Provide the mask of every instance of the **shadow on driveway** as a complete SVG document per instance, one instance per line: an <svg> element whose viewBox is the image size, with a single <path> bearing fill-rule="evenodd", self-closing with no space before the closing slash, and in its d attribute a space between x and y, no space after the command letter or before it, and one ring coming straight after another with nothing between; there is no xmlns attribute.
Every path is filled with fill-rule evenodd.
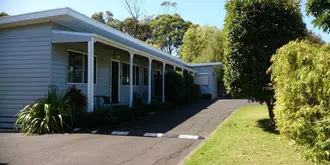
<svg viewBox="0 0 330 165"><path fill-rule="evenodd" d="M214 100L202 100L197 103L188 106L180 109L171 110L158 112L155 114L151 116L146 117L138 121L127 123L115 129L113 129L117 131L130 132L130 134L132 134L140 136L144 133L165 133L171 130L203 110L207 110L208 109L206 108L218 100L216 99L212 99ZM99 129L101 130L97 132L103 135L103 133L107 134L111 133L112 130L105 130Z"/></svg>

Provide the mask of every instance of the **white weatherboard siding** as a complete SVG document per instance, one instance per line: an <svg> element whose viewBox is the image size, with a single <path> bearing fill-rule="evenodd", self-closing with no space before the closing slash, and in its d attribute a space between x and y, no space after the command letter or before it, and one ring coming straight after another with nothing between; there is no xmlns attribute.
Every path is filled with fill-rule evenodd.
<svg viewBox="0 0 330 165"><path fill-rule="evenodd" d="M83 53L87 55L87 43L66 43L64 44L52 44L52 59L51 64L52 68L51 75L51 84L55 84L61 90L66 90L70 86L74 84L67 83L67 70L68 50L75 51ZM97 69L96 78L96 85L94 85L94 89L95 95L108 95L109 91L104 89L108 89L109 79L106 75L109 75L109 71L108 67L107 58L104 53L95 47L95 52ZM81 88L84 94L87 95L87 83L85 84L76 84L77 88Z"/></svg>
<svg viewBox="0 0 330 165"><path fill-rule="evenodd" d="M0 127L13 127L8 122L14 121L13 116L26 105L32 103L46 93L49 86L54 84L62 91L67 89L71 84L67 83L67 67L68 59L67 54L68 50L76 51L88 54L88 48L87 41L96 40L94 44L94 53L96 57L96 83L93 87L94 95L106 95L111 96L111 59L119 61L120 71L123 63L129 63L129 52L135 53L133 63L139 66L139 85L133 87L133 92L139 92L147 101L148 91L148 87L144 85L144 68L148 66L148 58L152 58L152 78L151 82L152 88L152 96L155 96L155 83L154 76L158 71L162 74L163 62L167 63L165 72L175 67L193 72L209 73L210 88L208 92L214 97L216 96L216 77L213 65L221 66L221 63L212 63L192 65L157 49L145 43L96 21L84 15L69 8L57 9L0 18ZM129 85L121 85L121 73L120 76L119 97L120 104L128 105L129 99ZM87 84L76 84L81 90L87 96Z"/></svg>
<svg viewBox="0 0 330 165"><path fill-rule="evenodd" d="M213 73L214 75L212 77L212 85L211 83L212 87L212 98L216 98L218 94L217 95L218 90L217 87L218 89L217 80L216 68L214 67L212 67Z"/></svg>
<svg viewBox="0 0 330 165"><path fill-rule="evenodd" d="M121 51L119 52L108 46L97 43L95 43L95 52L97 69L96 70L96 83L94 86L94 95L104 95L111 96L111 85L110 81L111 65L111 59L114 59L114 55L119 55L119 59L115 59L120 61L120 70L122 67L122 63L129 63L129 53ZM54 84L59 87L60 90L65 90L75 83L67 83L67 51L69 50L81 52L87 54L87 43L64 43L62 44L52 44L51 79L51 84ZM148 59L135 54L134 60L134 64L139 65L139 86L134 86L133 91L142 94L147 92L147 86L143 86L143 68L148 66ZM120 104L128 105L129 101L129 85L120 85ZM87 84L75 84L78 88L82 89L83 94L86 96L87 94ZM154 60L152 70L153 74L156 74L157 66Z"/></svg>
<svg viewBox="0 0 330 165"><path fill-rule="evenodd" d="M51 43L51 28L50 23L41 23L43 24L38 24L23 26L0 29L0 116L13 116L27 104L32 103L48 90L47 88L50 84L50 65ZM7 119L0 118L0 120L5 120ZM4 127L6 124L2 124Z"/></svg>
<svg viewBox="0 0 330 165"><path fill-rule="evenodd" d="M211 65L207 65L205 66L196 66L192 68L197 71L196 76L195 83L197 84L201 83L203 84L208 83L208 87L202 88L201 89L201 93L206 94L211 94L213 99L217 97L217 81L216 68ZM205 77L206 76L208 77Z"/></svg>

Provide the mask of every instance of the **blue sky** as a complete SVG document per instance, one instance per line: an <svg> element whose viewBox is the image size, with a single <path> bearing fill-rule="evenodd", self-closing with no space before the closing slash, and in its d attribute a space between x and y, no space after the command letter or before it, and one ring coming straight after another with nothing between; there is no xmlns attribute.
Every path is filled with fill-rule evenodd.
<svg viewBox="0 0 330 165"><path fill-rule="evenodd" d="M90 17L94 12L110 10L113 13L115 18L122 19L127 17L128 13L125 9L123 0L0 0L0 12L3 11L11 15L15 15L19 14L57 8L69 7ZM221 29L222 29L224 22L225 12L224 8L225 0L171 0L171 2L177 2L176 12L180 14L185 20L188 20L196 24L207 25L214 25ZM160 3L165 0L141 0L142 2L141 7L145 14L150 15L155 15L163 13L163 8L160 7ZM309 29L321 36L324 41L330 42L330 34L325 33L318 29L313 27L312 23L311 25L312 18L305 15L305 7L306 6L302 5L302 11L304 15L304 21Z"/></svg>

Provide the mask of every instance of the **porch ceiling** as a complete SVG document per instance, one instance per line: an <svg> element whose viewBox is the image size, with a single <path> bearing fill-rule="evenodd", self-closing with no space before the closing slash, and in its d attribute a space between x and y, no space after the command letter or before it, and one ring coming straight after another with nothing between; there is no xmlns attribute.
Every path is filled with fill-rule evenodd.
<svg viewBox="0 0 330 165"><path fill-rule="evenodd" d="M86 33L70 31L54 30L52 30L52 43L60 43L81 42L87 42L93 40L108 45L127 51L136 53L136 54L162 62L164 62L168 64L188 70L192 72L196 72L195 70L185 66L176 63L163 58L158 57L139 50L127 46L111 40L99 35L91 33Z"/></svg>

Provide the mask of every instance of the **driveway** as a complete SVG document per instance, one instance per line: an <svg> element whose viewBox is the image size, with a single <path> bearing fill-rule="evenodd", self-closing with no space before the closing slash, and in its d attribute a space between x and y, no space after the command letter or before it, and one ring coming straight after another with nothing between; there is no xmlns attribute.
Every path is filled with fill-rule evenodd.
<svg viewBox="0 0 330 165"><path fill-rule="evenodd" d="M117 136L106 134L76 133L72 134L60 134L36 136L27 136L17 133L0 133L0 164L27 165L46 165L75 164L79 165L88 164L102 165L100 164L121 165L127 164L138 165L158 165L162 164L166 165L177 164L183 159L204 140L197 140L173 138L161 137L163 138L157 138L133 136ZM178 111L169 112L165 112L149 117L145 120L128 125L116 130L121 131L135 132L136 134L151 133L163 133L174 134L197 135L202 136L207 138L213 130L231 114L235 109L250 104L245 100L223 99L218 101L204 100L199 103Z"/></svg>

